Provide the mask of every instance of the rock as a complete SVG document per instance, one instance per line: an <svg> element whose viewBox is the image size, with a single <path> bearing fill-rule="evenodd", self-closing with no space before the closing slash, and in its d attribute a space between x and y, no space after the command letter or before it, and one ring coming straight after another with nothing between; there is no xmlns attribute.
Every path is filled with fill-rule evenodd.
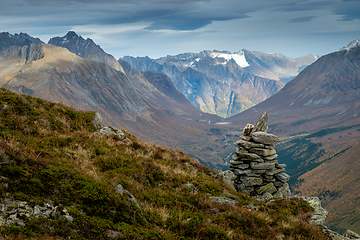
<svg viewBox="0 0 360 240"><path fill-rule="evenodd" d="M251 141L251 137L247 135L243 135L239 137L241 138L239 139L247 141Z"/></svg>
<svg viewBox="0 0 360 240"><path fill-rule="evenodd" d="M255 198L259 201L267 201L273 199L273 195L268 192L265 192L263 195L259 196L258 196Z"/></svg>
<svg viewBox="0 0 360 240"><path fill-rule="evenodd" d="M223 182L229 186L233 189L235 189L234 182L236 178L236 176L233 171L229 170L221 172L216 175L215 174L215 178L221 178Z"/></svg>
<svg viewBox="0 0 360 240"><path fill-rule="evenodd" d="M276 150L269 149L259 148L250 148L249 151L256 154L264 157L271 156L276 154Z"/></svg>
<svg viewBox="0 0 360 240"><path fill-rule="evenodd" d="M322 208L320 199L317 197L302 197L302 199L309 203L312 208L313 206L314 211L312 216L310 220L310 223L317 225L321 225L325 224L326 216L327 218L328 212L323 208Z"/></svg>
<svg viewBox="0 0 360 240"><path fill-rule="evenodd" d="M8 105L4 104L3 103L0 109L0 111L3 111L8 109L9 108Z"/></svg>
<svg viewBox="0 0 360 240"><path fill-rule="evenodd" d="M267 132L268 128L268 116L266 112L264 112L259 118L255 124L255 125L252 130L252 133L257 132Z"/></svg>
<svg viewBox="0 0 360 240"><path fill-rule="evenodd" d="M275 175L276 178L285 183L286 182L290 179L290 176L287 174L283 172L281 173L279 173Z"/></svg>
<svg viewBox="0 0 360 240"><path fill-rule="evenodd" d="M248 123L243 130L243 134L247 136L251 134L249 133L251 133L254 126L254 125Z"/></svg>
<svg viewBox="0 0 360 240"><path fill-rule="evenodd" d="M283 198L287 198L291 197L291 193L288 183L286 183L281 187L279 188L278 192L281 193L281 194Z"/></svg>
<svg viewBox="0 0 360 240"><path fill-rule="evenodd" d="M360 235L348 229L349 230L346 230L344 234L343 235L343 236L348 238L351 239L360 239Z"/></svg>
<svg viewBox="0 0 360 240"><path fill-rule="evenodd" d="M123 132L119 129L111 127L104 127L102 128L95 133L100 133L108 135L113 135L118 136L121 140L122 138L122 140L126 138Z"/></svg>
<svg viewBox="0 0 360 240"><path fill-rule="evenodd" d="M244 184L246 186L254 186L261 185L263 183L263 179L259 177L243 177L241 180L243 185Z"/></svg>
<svg viewBox="0 0 360 240"><path fill-rule="evenodd" d="M233 165L233 168L242 169L242 170L247 169L248 169L250 165L248 164L242 164L244 163L238 164L238 162L236 161L231 160L230 163L231 164Z"/></svg>
<svg viewBox="0 0 360 240"><path fill-rule="evenodd" d="M105 127L105 125L103 120L101 116L98 112L96 112L91 121L91 122L95 128L99 130L100 129Z"/></svg>
<svg viewBox="0 0 360 240"><path fill-rule="evenodd" d="M136 199L129 191L125 190L123 186L120 184L119 184L115 187L115 191L119 194L122 195L124 194L128 196L128 201L134 204L142 211L142 209L140 205Z"/></svg>
<svg viewBox="0 0 360 240"><path fill-rule="evenodd" d="M210 197L210 199L214 202L222 204L232 205L235 206L238 202L235 200L225 197Z"/></svg>
<svg viewBox="0 0 360 240"><path fill-rule="evenodd" d="M264 144L252 142L246 141L241 139L235 142L235 143L240 146L246 149L255 148L264 148Z"/></svg>
<svg viewBox="0 0 360 240"><path fill-rule="evenodd" d="M191 164L186 162L185 165L188 169L196 171L197 169Z"/></svg>
<svg viewBox="0 0 360 240"><path fill-rule="evenodd" d="M276 168L285 168L286 166L286 164L279 164L277 163L275 164Z"/></svg>
<svg viewBox="0 0 360 240"><path fill-rule="evenodd" d="M253 162L251 163L250 164L250 165L252 169L263 170L271 170L275 169L275 163L257 163Z"/></svg>
<svg viewBox="0 0 360 240"><path fill-rule="evenodd" d="M267 129L267 113L265 112L257 121L254 127L250 124L245 127L243 132L244 134L239 140L235 142L239 148L232 157L229 166L236 177L234 184L236 190L259 198L273 198L273 193L277 197L285 197L290 196L290 191L286 183L290 176L285 173L284 164L279 164L276 159L278 156L274 147L275 145L279 143L279 138L272 134L266 133Z"/></svg>
<svg viewBox="0 0 360 240"><path fill-rule="evenodd" d="M275 187L273 183L268 183L270 184L267 184L257 189L257 193L260 195L263 195L264 193L268 193L272 194L277 192L277 188Z"/></svg>
<svg viewBox="0 0 360 240"><path fill-rule="evenodd" d="M276 159L278 156L279 155L275 154L274 155L263 157L264 160L268 161Z"/></svg>
<svg viewBox="0 0 360 240"><path fill-rule="evenodd" d="M242 159L247 159L251 160L260 159L262 158L258 155L253 153L249 153L238 151L235 152L238 157Z"/></svg>
<svg viewBox="0 0 360 240"><path fill-rule="evenodd" d="M122 234L121 232L109 229L107 229L106 231L105 229L106 236L110 239L118 239Z"/></svg>
<svg viewBox="0 0 360 240"><path fill-rule="evenodd" d="M191 183L186 183L188 184L184 184L185 189L186 188L189 188L190 189L192 193L194 193L198 192L198 190L195 186L195 185Z"/></svg>
<svg viewBox="0 0 360 240"><path fill-rule="evenodd" d="M251 135L251 139L256 142L265 144L274 146L278 144L279 142L279 138L276 136L275 135L263 132L252 132Z"/></svg>
<svg viewBox="0 0 360 240"><path fill-rule="evenodd" d="M279 168L271 171L267 171L266 174L272 176L279 173L284 172L285 172L285 169Z"/></svg>

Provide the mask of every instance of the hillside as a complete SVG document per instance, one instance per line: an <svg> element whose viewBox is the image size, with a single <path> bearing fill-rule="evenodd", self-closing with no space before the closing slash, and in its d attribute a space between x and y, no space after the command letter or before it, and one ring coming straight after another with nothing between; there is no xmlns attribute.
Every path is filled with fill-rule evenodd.
<svg viewBox="0 0 360 240"><path fill-rule="evenodd" d="M19 95L4 89L0 89L1 110L0 115L1 193L2 215L0 233L8 239L144 239L269 239L327 239L319 227L307 223L312 210L308 204L298 199L281 199L267 203L256 201L249 197L236 192L213 176L215 172L178 151L152 144L145 143L125 131L125 136L97 133L93 120L95 112L79 112L63 104L50 102L25 95Z"/></svg>
<svg viewBox="0 0 360 240"><path fill-rule="evenodd" d="M342 166L352 169L357 169L357 164L354 160L358 149L360 120L360 46L358 40L339 50L321 57L305 69L294 79L275 95L245 112L228 119L231 124L223 126L223 131L235 131L238 125L244 125L248 122L254 122L259 113L268 112L270 121L269 131L281 137L283 143L278 146L279 159L287 165L288 173L294 177L290 180L293 190L305 195L309 194L321 196L326 208L331 209L328 220L331 227L344 231L347 227L358 232L360 228L356 223L359 218L360 214L356 206L349 208L343 206L352 198L348 194L357 192L357 184L353 184L358 178L358 173L346 170ZM346 179L341 175L346 173ZM344 172L340 175L340 169Z"/></svg>
<svg viewBox="0 0 360 240"><path fill-rule="evenodd" d="M177 148L205 162L210 162L215 165L222 162L222 158L228 155L224 153L222 141L217 141L221 136L209 137L208 132L212 127L209 122L217 122L222 119L214 115L205 114L190 104L173 85L166 75L150 73L144 75L128 68L127 69L129 77L106 64L101 62L84 59L72 53L66 49L49 44L32 44L29 53L32 60L27 62L26 57L19 54L23 48L28 50L28 46L20 48L16 46L9 47L0 52L0 82L2 86L18 93L23 93L57 102L62 102L81 110L95 110L101 114L106 124L127 129L132 133L147 141ZM214 151L205 150L211 145ZM12 40L15 36L6 34ZM6 38L4 43L11 42ZM13 54L8 54L10 49Z"/></svg>

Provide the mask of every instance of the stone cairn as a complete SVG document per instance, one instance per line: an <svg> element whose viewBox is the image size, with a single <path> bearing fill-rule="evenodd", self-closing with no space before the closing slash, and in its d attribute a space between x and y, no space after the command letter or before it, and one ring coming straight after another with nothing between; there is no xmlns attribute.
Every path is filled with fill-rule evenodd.
<svg viewBox="0 0 360 240"><path fill-rule="evenodd" d="M243 134L236 143L239 147L233 156L229 166L236 177L234 181L234 186L238 192L242 192L249 195L267 199L283 197L290 197L291 194L287 182L291 176L285 173L285 164L279 164L276 159L278 155L276 153L274 146L279 143L279 138L272 134L267 133L268 126L267 121L268 117L266 111L258 120L255 125L247 124L243 131Z"/></svg>

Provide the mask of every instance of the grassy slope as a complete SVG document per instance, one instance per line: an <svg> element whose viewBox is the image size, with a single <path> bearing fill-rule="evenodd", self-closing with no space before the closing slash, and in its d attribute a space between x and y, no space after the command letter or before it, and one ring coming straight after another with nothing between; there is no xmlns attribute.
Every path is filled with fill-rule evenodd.
<svg viewBox="0 0 360 240"><path fill-rule="evenodd" d="M4 89L0 89L0 108L6 104L8 108L0 112L0 133L1 161L11 160L0 166L0 175L5 177L2 183L8 183L8 188L0 188L0 197L26 201L33 205L47 202L65 207L75 219L72 223L61 220L39 219L27 219L25 227L13 226L4 226L0 228L0 235L13 239L31 238L40 239L107 239L110 230L120 233L119 239L289 239L326 239L318 227L308 224L307 220L311 211L309 205L297 199L281 200L267 204L257 202L246 196L235 192L218 180L212 177L214 171L195 161L181 152L142 142L135 137L125 132L132 142L122 140L109 136L93 134L95 130L90 122L94 113L77 111L62 104L53 103L29 96L16 94ZM114 188L119 183L134 195L142 206L142 211L128 202L125 196L117 195ZM210 196L224 196L240 201L237 206L222 205L211 201ZM243 206L247 204L259 205L259 211L251 211ZM193 192L183 185L192 182L199 191ZM196 170L186 167L185 162L194 165Z"/></svg>

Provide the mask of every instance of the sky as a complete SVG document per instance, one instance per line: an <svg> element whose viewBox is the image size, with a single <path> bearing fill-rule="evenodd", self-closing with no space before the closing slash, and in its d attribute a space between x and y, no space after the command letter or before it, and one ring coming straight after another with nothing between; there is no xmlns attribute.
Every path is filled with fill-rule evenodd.
<svg viewBox="0 0 360 240"><path fill-rule="evenodd" d="M124 56L147 56L154 58L188 52L199 52L205 50L214 50L236 52L245 49L269 53L281 53L289 57L298 57L309 54L322 55L332 52L345 46L355 39L360 39L360 0L222 0L10 0L0 0L0 32L9 32L13 34L22 32L38 38L47 43L50 38L64 35L69 31L73 31L85 38L91 38L107 52L113 55L117 59Z"/></svg>

